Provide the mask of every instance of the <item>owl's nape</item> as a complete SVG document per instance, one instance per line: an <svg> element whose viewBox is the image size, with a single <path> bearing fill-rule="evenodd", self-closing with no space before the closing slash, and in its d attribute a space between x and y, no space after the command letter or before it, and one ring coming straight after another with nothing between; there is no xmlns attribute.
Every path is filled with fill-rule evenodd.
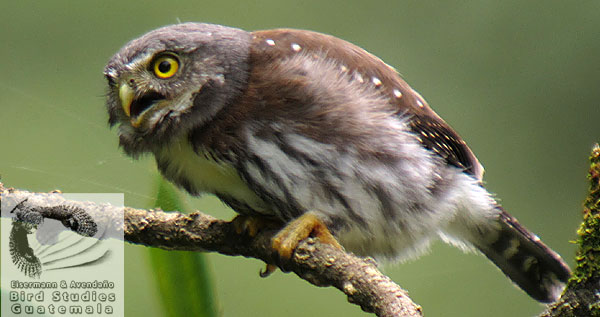
<svg viewBox="0 0 600 317"><path fill-rule="evenodd" d="M274 221L283 227L273 241L274 248L283 259L291 256L298 242L309 236L359 255L391 260L406 259L424 253L431 241L439 238L465 249L478 249L512 280L536 300L547 302L555 300L569 277L569 268L560 257L503 210L482 185L483 168L465 142L391 67L359 47L334 37L309 31L282 29L251 32L211 24L185 23L157 29L127 44L110 61L104 71L110 85L107 104L110 124L119 126L120 145L130 156L153 153L162 176L191 194L212 193L242 216L259 220L254 223L242 222L243 231L253 237L263 224Z"/></svg>

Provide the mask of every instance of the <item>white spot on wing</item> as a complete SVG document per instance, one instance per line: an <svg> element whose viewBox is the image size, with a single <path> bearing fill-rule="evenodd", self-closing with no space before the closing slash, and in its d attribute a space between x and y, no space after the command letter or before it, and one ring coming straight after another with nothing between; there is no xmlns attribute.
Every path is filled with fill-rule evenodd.
<svg viewBox="0 0 600 317"><path fill-rule="evenodd" d="M381 80L380 79L376 77L372 77L372 82L376 87L380 87L382 84Z"/></svg>
<svg viewBox="0 0 600 317"><path fill-rule="evenodd" d="M296 52L298 52L302 49L300 45L296 43L292 43L291 46L292 50Z"/></svg>
<svg viewBox="0 0 600 317"><path fill-rule="evenodd" d="M422 108L424 107L424 100L422 96L416 91L413 88L413 92L416 96L416 101L418 106Z"/></svg>
<svg viewBox="0 0 600 317"><path fill-rule="evenodd" d="M271 39L268 39L265 41L267 45L272 46L276 45L275 44L275 41Z"/></svg>
<svg viewBox="0 0 600 317"><path fill-rule="evenodd" d="M402 97L402 93L399 89L395 89L394 88L393 93L396 98L400 98Z"/></svg>

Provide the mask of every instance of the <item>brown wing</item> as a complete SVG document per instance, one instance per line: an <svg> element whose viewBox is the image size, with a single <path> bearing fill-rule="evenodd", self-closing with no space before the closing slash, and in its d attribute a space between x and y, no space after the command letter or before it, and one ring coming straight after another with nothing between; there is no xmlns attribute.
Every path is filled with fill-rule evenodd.
<svg viewBox="0 0 600 317"><path fill-rule="evenodd" d="M251 54L251 63L259 64L284 59L301 52L305 54L313 54L326 57L338 61L342 70L353 71L360 75L356 80L370 82L388 95L392 103L396 106L398 115L410 116L410 127L416 136L424 146L446 159L448 163L464 169L466 173L471 174L481 181L483 169L474 154L456 132L430 108L426 101L403 80L395 70L375 56L355 45L335 37L315 32L287 29L278 29L252 32L253 40Z"/></svg>

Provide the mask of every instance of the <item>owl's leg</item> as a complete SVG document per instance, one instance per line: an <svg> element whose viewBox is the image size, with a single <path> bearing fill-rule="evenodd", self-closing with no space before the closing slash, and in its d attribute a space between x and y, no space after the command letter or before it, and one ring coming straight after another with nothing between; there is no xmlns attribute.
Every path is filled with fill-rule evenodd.
<svg viewBox="0 0 600 317"><path fill-rule="evenodd" d="M293 252L301 241L311 236L317 237L321 243L327 243L341 250L342 248L335 238L331 233L325 224L314 214L308 211L298 218L287 224L273 239L273 248L278 252L280 257L286 260L290 259Z"/></svg>
<svg viewBox="0 0 600 317"><path fill-rule="evenodd" d="M255 237L261 230L266 229L275 229L280 228L282 224L280 222L263 217L255 216L242 215L238 215L231 221L235 229L236 233L241 234L245 233L251 237ZM277 269L276 265L267 263L265 269L259 273L261 277L267 277Z"/></svg>

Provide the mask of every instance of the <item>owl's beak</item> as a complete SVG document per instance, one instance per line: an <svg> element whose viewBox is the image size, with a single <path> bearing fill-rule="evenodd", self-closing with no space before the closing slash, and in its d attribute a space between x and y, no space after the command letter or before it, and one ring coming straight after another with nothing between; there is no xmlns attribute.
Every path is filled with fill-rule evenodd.
<svg viewBox="0 0 600 317"><path fill-rule="evenodd" d="M122 83L119 88L119 97L121 101L121 104L125 113L128 117L130 117L131 107L135 94L134 90L126 83Z"/></svg>

